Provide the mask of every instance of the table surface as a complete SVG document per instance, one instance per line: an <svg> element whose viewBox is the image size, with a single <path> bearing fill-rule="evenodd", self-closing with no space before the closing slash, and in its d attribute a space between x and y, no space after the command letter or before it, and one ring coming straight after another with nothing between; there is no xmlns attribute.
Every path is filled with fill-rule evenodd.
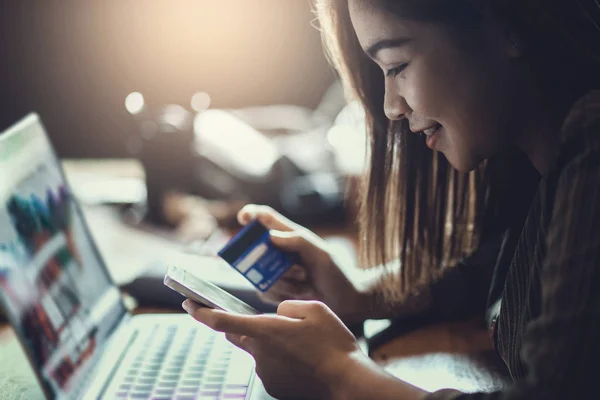
<svg viewBox="0 0 600 400"><path fill-rule="evenodd" d="M490 340L484 327L477 321L442 323L421 328L405 334L382 346L371 356L390 373L421 388L431 391L448 387L470 392L496 390L507 382L507 375L502 363L495 354ZM183 266L194 262L195 256L184 252L181 244L126 226L116 218L110 210L104 207L83 207L90 230L115 282L121 284L131 280L153 261L167 258ZM0 399L14 400L43 398L42 393L12 328L7 324L0 324ZM218 283L225 280L230 287L233 281L243 287L250 287L248 282L232 270L205 271L207 277ZM153 312L157 310L142 309L137 312ZM122 173L123 168L113 168L118 173ZM76 168L71 167L66 176Z"/></svg>

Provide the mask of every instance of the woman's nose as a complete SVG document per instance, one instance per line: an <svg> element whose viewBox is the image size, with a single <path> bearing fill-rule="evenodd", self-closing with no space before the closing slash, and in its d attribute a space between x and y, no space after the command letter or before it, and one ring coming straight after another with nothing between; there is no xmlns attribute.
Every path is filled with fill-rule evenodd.
<svg viewBox="0 0 600 400"><path fill-rule="evenodd" d="M410 108L407 103L403 96L399 95L393 89L391 90L386 88L385 94L384 105L384 112L389 120L395 121L403 119L410 110Z"/></svg>

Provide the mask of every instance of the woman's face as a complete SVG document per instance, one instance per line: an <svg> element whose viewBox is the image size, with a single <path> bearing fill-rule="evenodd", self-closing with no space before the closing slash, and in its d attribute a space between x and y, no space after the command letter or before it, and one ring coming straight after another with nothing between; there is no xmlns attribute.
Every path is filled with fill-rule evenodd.
<svg viewBox="0 0 600 400"><path fill-rule="evenodd" d="M459 38L457 31L444 24L421 22L401 18L377 6L376 0L349 0L351 21L361 46L373 61L381 68L385 83L385 94L384 107L387 117L391 120L408 119L411 131L424 134L427 145L434 150L442 152L451 164L460 171L469 171L506 145L515 125L508 117L514 107L514 80L511 76L511 59L517 56L517 51L491 24L472 30L470 38L466 36Z"/></svg>

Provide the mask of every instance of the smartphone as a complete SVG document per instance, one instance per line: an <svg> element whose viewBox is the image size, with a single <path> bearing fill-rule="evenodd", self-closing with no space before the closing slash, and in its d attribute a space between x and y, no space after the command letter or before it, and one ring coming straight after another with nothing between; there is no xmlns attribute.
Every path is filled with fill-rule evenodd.
<svg viewBox="0 0 600 400"><path fill-rule="evenodd" d="M215 285L201 278L190 272L175 266L169 266L166 274L164 278L164 284L175 291L203 306L211 308L239 314L254 315L260 314L260 312L244 302Z"/></svg>

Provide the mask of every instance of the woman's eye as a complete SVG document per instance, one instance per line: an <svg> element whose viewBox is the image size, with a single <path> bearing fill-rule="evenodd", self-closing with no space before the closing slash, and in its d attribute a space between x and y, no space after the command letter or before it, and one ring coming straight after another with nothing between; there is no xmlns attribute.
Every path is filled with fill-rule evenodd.
<svg viewBox="0 0 600 400"><path fill-rule="evenodd" d="M406 63L401 65L400 65L397 67L390 69L386 72L386 76L389 77L393 77L397 76L400 72L404 70L408 64Z"/></svg>

